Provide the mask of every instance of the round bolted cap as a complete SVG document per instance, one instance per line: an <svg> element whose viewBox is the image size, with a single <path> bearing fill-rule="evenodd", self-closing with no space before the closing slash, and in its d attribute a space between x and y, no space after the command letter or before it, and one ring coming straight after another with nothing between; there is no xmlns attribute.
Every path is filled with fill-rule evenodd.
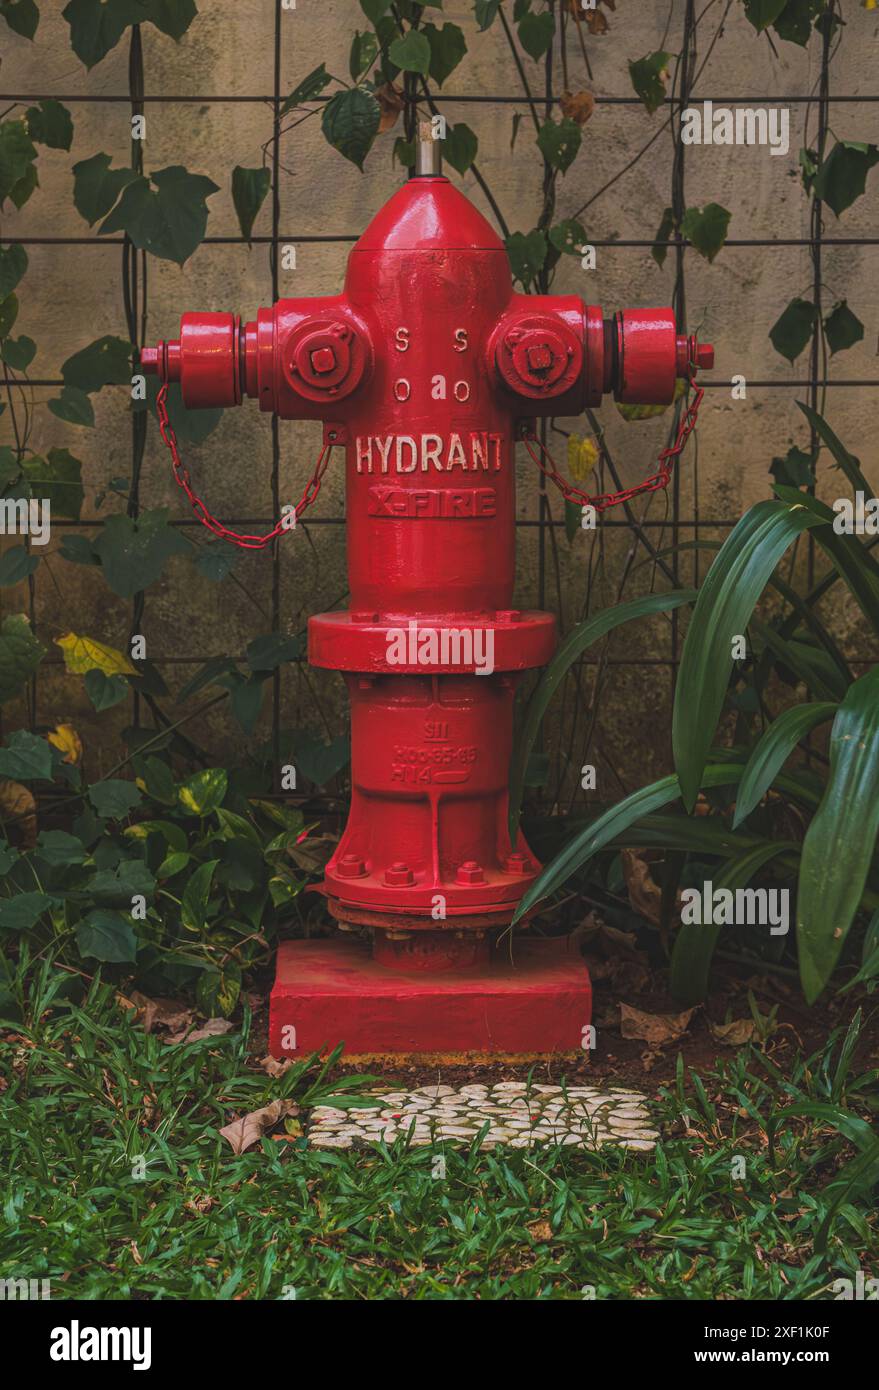
<svg viewBox="0 0 879 1390"><path fill-rule="evenodd" d="M364 335L357 332L354 326L339 317L305 318L280 343L281 364L287 381L297 394L309 400L321 402L330 397L341 399L349 395L361 381L369 360L369 346Z"/></svg>
<svg viewBox="0 0 879 1390"><path fill-rule="evenodd" d="M501 324L490 348L500 375L507 386L518 395L534 399L562 396L576 386L582 368L583 352L582 347L571 327L561 315L547 313L519 312Z"/></svg>

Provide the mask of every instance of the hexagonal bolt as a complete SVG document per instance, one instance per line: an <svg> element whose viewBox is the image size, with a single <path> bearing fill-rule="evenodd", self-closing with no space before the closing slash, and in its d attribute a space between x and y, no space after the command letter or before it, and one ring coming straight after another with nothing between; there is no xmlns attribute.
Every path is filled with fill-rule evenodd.
<svg viewBox="0 0 879 1390"><path fill-rule="evenodd" d="M507 857L506 864L506 871L511 874L526 874L531 872L532 868L532 862L528 856L522 852L515 851Z"/></svg>
<svg viewBox="0 0 879 1390"><path fill-rule="evenodd" d="M414 882L414 874L405 862L397 861L389 866L384 875L384 881L389 886L411 886Z"/></svg>
<svg viewBox="0 0 879 1390"><path fill-rule="evenodd" d="M339 877L350 878L365 876L367 872L365 860L354 854L346 854L336 863L336 872Z"/></svg>
<svg viewBox="0 0 879 1390"><path fill-rule="evenodd" d="M482 867L475 861L471 860L463 862L458 869L456 877L457 882L463 884L478 884L486 882Z"/></svg>

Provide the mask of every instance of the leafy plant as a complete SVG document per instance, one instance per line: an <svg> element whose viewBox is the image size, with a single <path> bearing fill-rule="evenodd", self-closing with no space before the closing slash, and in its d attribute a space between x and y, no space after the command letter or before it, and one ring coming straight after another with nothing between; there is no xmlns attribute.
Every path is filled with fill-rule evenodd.
<svg viewBox="0 0 879 1390"><path fill-rule="evenodd" d="M23 835L22 818L3 809L16 804L7 791L0 805L2 885L0 893L0 929L4 950L51 950L57 961L88 969L112 966L150 989L191 986L205 1014L229 1016L237 1002L244 971L266 961L279 926L293 910L309 877L308 862L296 847L310 833L301 811L274 800L243 795L224 768L209 768L177 781L167 760L149 753L132 757L135 780L111 776L88 786L63 746L23 731L13 734L0 752L0 776L52 797L70 830L49 828ZM107 665L106 650L89 656Z"/></svg>
<svg viewBox="0 0 879 1390"><path fill-rule="evenodd" d="M743 890L768 867L796 890L797 959L804 995L810 1003L826 988L842 956L855 963L845 941L859 915L876 912L879 863L879 665L856 678L815 610L820 598L842 580L871 632L879 637L879 568L867 545L836 527L837 513L805 492L777 483L774 498L752 506L719 549L699 591L686 634L675 693L673 735L675 773L638 790L576 832L527 891L516 912L517 921L609 847L636 843L705 861L704 816L693 817L699 799L707 799L722 835L715 847L726 861L705 870L715 889ZM632 618L692 601L694 594L665 593L605 611L572 631L532 693L511 770L511 829L517 821L527 759L552 693L582 652L599 637ZM671 960L672 990L682 1002L693 1003L705 996L711 960L723 928L691 924L678 929ZM801 600L776 571L785 551L807 532L825 554L830 568ZM859 465L819 415L802 407L853 487L869 492ZM824 772L786 766L820 726L830 724L829 755ZM766 622L756 618L754 609L769 585L785 596L790 612ZM779 682L807 693L803 702L770 713L771 687ZM860 977L871 981L879 970L876 933L866 934ZM730 708L738 714L732 747L713 749L719 722ZM779 835L770 807L772 799L791 805L787 834ZM654 813L680 801L686 813L662 822ZM749 949L766 952L770 944L751 933ZM736 654L744 634L749 634L745 659ZM809 699L809 689L822 689L821 700Z"/></svg>
<svg viewBox="0 0 879 1390"><path fill-rule="evenodd" d="M361 170L379 135L393 129L406 102L429 80L441 87L467 54L467 43L462 28L451 22L437 23L425 20L423 11L441 6L403 4L393 7L378 0L362 0L361 9L373 28L353 35L349 59L350 83L327 72L324 62L312 70L296 86L282 105L282 115L303 111L309 114L309 105L335 85L336 89L321 104L321 130L328 144ZM443 127L442 136L447 162L462 174L473 164L477 149L476 135L463 123ZM394 155L410 167L414 161L414 111L409 108L404 119L406 134L395 142ZM489 25L494 16L482 15Z"/></svg>

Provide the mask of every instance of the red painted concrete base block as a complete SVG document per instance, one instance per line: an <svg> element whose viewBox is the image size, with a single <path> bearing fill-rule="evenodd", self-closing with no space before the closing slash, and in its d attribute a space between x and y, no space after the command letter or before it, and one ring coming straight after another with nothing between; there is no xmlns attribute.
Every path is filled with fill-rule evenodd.
<svg viewBox="0 0 879 1390"><path fill-rule="evenodd" d="M507 941L489 966L476 972L439 974L404 974L375 963L368 945L358 940L289 941L279 948L276 978L270 1000L270 1052L277 1058L296 1058L315 1051L325 1053L343 1042L346 1055L381 1054L547 1054L579 1051L584 1045L584 1031L591 1019L591 981L578 949L561 940L514 940L512 963Z"/></svg>

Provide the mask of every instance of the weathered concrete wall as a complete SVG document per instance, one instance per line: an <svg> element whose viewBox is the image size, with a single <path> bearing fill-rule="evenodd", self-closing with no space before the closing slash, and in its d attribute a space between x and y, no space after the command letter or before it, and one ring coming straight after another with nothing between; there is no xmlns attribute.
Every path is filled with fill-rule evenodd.
<svg viewBox="0 0 879 1390"><path fill-rule="evenodd" d="M773 351L766 333L790 298L810 292L811 270L807 247L726 247L712 266L688 252L686 278L689 322L718 347L717 377L784 378L807 376L807 354L792 368ZM602 104L602 95L631 95L627 61L661 47L678 49L685 4L676 0L666 35L667 6L619 0L607 36L588 40L594 78L587 82L576 44L569 51L571 87L592 89L599 98L576 164L559 184L557 217L571 216L635 156L663 120L639 107ZM807 438L795 401L804 391L754 389L738 404L722 389L708 392L695 449L689 449L682 468L681 515L731 519L766 492L771 458ZM218 588L178 560L148 593L144 626L151 656L178 659L166 672L174 688L207 656L242 653L251 635L270 629L270 560L260 554L244 556L236 575ZM18 327L40 345L31 375L54 378L64 358L105 332L125 336L119 249L97 243L32 247ZM272 0L199 0L200 15L179 45L145 26L146 91L151 94L259 94L271 91L274 11ZM791 150L781 158L760 147L693 147L685 160L688 205L715 200L732 210L732 238L801 238L809 233L808 206L797 174L797 150L815 130L815 109L791 107ZM390 153L397 130L379 139L362 175L327 146L314 117L284 136L280 228L285 241L321 233L357 233L400 181ZM234 165L256 166L272 130L268 105L210 102L148 105L146 169L178 163L211 176L221 189L210 201L210 235L237 234L229 181ZM708 96L803 96L815 90L820 50L756 37L737 1L707 57L723 6L710 7L699 34L706 65L696 90ZM173 334L183 308L232 309L249 315L272 294L267 247L201 247L184 267L149 260L149 338ZM631 786L666 765L670 684L668 666L613 667L604 685L598 742ZM73 206L71 164L102 150L127 164L130 129L125 105L84 101L71 106L76 128L72 153L40 150L40 189L20 213L6 211L4 235L81 235L86 229ZM227 413L209 441L186 451L200 489L220 516L270 516L270 422L251 404ZM71 52L60 6L46 5L35 45L4 32L3 86L14 93L101 95L127 91L127 39L89 74ZM479 165L513 229L530 230L540 209L540 168L527 117L510 152L513 106L447 104L445 114L468 122L479 135ZM84 516L97 517L96 494L130 465L130 430L125 389L109 388L98 397L94 432L65 425L44 409L52 390L36 388L32 447L67 446L83 460L88 485ZM120 645L128 632L130 605L109 595L98 574L49 555L37 575L37 616L44 641L72 628ZM628 531L610 530L603 544L580 536L570 547L561 530L546 551L546 602L571 622L585 611L591 574L593 609L615 598L631 540ZM592 205L582 220L595 239L651 237L670 198L672 146L668 131ZM351 32L363 18L355 0L301 0L282 16L282 87L287 92L318 62L345 76ZM660 271L645 248L600 248L596 273L565 257L553 289L579 294L608 308L669 301L674 258ZM281 608L290 631L345 591L344 529L322 525L286 543ZM828 304L846 297L866 326L865 341L832 362L834 376L876 377L877 247L831 247L823 255ZM449 93L513 94L521 89L502 30L477 35L470 4L447 0L442 15L464 26L471 51L447 84ZM114 731L126 721L125 707L95 720L78 682L56 667L40 675L39 719L72 718L85 734L94 773L115 759ZM854 95L874 89L879 16L850 3L842 43L832 63L832 89ZM625 481L642 474L665 440L667 420L626 425L610 404L600 412ZM296 271L282 275L282 294L336 292L344 272L347 244L300 243ZM332 728L345 722L340 683L294 670L285 676L284 724L313 723L310 691L318 691ZM866 391L841 389L827 392L827 416L849 447L875 469ZM282 490L297 498L320 444L316 425L281 426ZM150 429L141 505L182 509L156 429ZM669 626L658 619L616 639L612 653L624 659L669 657ZM878 171L866 195L838 221L827 212L828 235L876 235ZM837 138L875 138L875 105L841 104L832 108L831 126ZM538 531L521 529L519 602L538 603ZM222 754L242 741L220 713L196 732ZM519 517L537 517L536 471L524 455L520 464ZM324 518L343 515L342 469L326 480L318 511ZM629 579L627 595L649 586L652 567L643 564ZM847 609L839 614L853 645L863 649L855 619ZM22 609L26 592L4 590L3 610ZM820 492L833 498L838 486L824 461ZM485 200L470 174L461 186L487 212ZM543 66L525 58L529 79L540 90ZM666 514L661 494L647 512L656 521ZM582 711L573 754L575 764L586 723ZM267 202L254 230L271 229ZM692 556L683 554L680 578L690 579ZM657 545L670 545L670 532L651 531Z"/></svg>

